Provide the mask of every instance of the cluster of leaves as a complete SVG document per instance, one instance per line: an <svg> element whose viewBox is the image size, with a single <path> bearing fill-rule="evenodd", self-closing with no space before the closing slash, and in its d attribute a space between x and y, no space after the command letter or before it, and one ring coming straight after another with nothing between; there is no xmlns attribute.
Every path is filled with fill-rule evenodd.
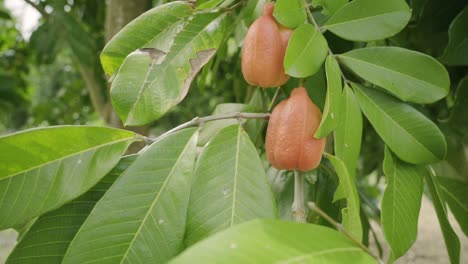
<svg viewBox="0 0 468 264"><path fill-rule="evenodd" d="M178 129L152 140L124 130L82 126L51 127L21 132L0 139L0 178L0 229L12 227L22 230L20 241L9 258L8 263L162 262L183 263L237 263L252 259L258 262L340 262L375 263L376 259L347 237L337 231L319 226L325 220L310 211L307 225L281 221L291 219L292 179L289 173L272 169L265 161L262 139L265 122L261 120L241 121L231 118L201 124L199 128ZM405 0L313 1L314 11L310 11L307 1L277 0L274 15L279 22L294 29L285 55L284 66L290 76L303 79L312 98L323 110L323 117L316 138L329 136L330 142L325 158L317 171L308 173L307 197L344 226L346 234L367 245L370 231L369 218L380 218L386 241L392 249L390 263L405 254L416 239L419 211L425 182L433 201L452 263L459 263L460 242L447 219L447 203L466 235L467 229L466 179L461 176L443 178L437 166L452 166L457 173L467 163L452 151L459 151L444 133L460 138L467 124L459 124L465 108L466 78L459 81L466 49L466 34L459 27L466 20L467 8L461 9L449 24L447 48L440 53L439 61L423 52L410 49L419 42L404 37L411 25L428 18L418 12L427 12L428 1L412 1L412 11ZM262 8L264 1L209 0L192 3L177 1L158 6L132 21L108 43L101 54L101 62L106 73L113 78L111 97L115 109L125 125L144 125L160 118L179 105L193 85L203 92L203 87L235 88L229 97L237 104L219 104L213 112L217 115L267 111L276 97L285 98L298 82L293 77L277 94L247 87L239 73L230 68L239 69L239 51L246 28ZM381 166L387 182L380 210L374 206L364 182L368 176L379 172ZM152 143L138 154L121 158L128 146L139 139ZM443 62L449 69L459 87L450 90L449 74ZM445 125L438 121L443 110L450 113Z"/></svg>
<svg viewBox="0 0 468 264"><path fill-rule="evenodd" d="M38 26L32 33L28 40L24 39L15 27L16 21L5 9L3 20L6 25L1 27L9 30L2 31L1 65L2 71L8 68L8 76L2 75L2 84L5 90L5 104L9 104L10 108L2 109L1 113L7 115L1 122L6 129L14 129L42 125L83 124L92 118L91 114L93 110L85 83L81 75L84 66L93 71L104 93L106 87L97 57L99 52L97 47L103 47L104 21L105 2L87 1L48 0L39 2L34 6L43 13Z"/></svg>
<svg viewBox="0 0 468 264"><path fill-rule="evenodd" d="M0 131L8 127L17 128L25 121L26 117L25 109L28 103L26 77L29 71L29 67L26 63L29 57L30 52L25 47L26 45L24 39L18 37L18 31L15 26L10 15L4 7L2 2L0 2L0 26L2 30L0 37L0 92L2 96L0 98Z"/></svg>

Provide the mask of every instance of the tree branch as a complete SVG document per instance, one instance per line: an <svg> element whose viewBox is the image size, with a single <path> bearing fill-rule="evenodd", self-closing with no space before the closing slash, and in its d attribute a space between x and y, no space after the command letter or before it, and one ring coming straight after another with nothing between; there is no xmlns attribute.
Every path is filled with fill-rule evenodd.
<svg viewBox="0 0 468 264"><path fill-rule="evenodd" d="M189 127L197 126L204 123L217 120L230 119L269 119L270 115L269 113L249 113L235 112L237 113L221 114L202 117L196 117L191 120L176 127L166 132L155 138L146 137L145 140L146 143L152 143L159 140L164 137L168 135Z"/></svg>
<svg viewBox="0 0 468 264"><path fill-rule="evenodd" d="M331 217L322 210L313 202L308 202L308 207L313 211L318 214L336 228L337 230L345 235L367 253L377 260L380 263L384 263L381 259L372 253L369 248L368 248L357 239L344 228L343 225L337 222Z"/></svg>
<svg viewBox="0 0 468 264"><path fill-rule="evenodd" d="M106 115L105 108L105 102L104 98L102 94L102 87L97 81L93 71L87 66L79 62L79 58L77 58L78 63L80 72L83 78L90 95L91 102L96 112L104 119Z"/></svg>
<svg viewBox="0 0 468 264"><path fill-rule="evenodd" d="M319 26L316 22L313 16L311 10L310 12L309 6L306 1L307 0L303 0L303 3L306 10L307 15L309 19L313 24L317 31L321 32L320 33L324 32L324 29ZM351 82L346 78L340 68L340 72L341 76L342 77L344 82L349 83ZM329 55L334 56L336 56L335 55L328 46L328 49Z"/></svg>

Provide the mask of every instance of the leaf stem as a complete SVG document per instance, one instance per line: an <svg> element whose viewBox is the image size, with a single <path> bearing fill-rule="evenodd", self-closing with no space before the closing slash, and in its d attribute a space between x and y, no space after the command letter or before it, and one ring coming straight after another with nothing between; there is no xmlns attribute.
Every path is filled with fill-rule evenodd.
<svg viewBox="0 0 468 264"><path fill-rule="evenodd" d="M331 217L317 206L314 202L308 202L308 207L313 211L318 214L336 228L337 230L345 235L367 253L377 260L380 263L384 263L382 259L372 253L368 247L367 247L361 242L357 239L344 228L343 225L337 222Z"/></svg>
<svg viewBox="0 0 468 264"><path fill-rule="evenodd" d="M292 213L294 218L296 222L302 223L306 223L306 216L304 202L305 202L304 195L304 185L305 181L304 176L302 172L298 170L294 170L294 198L292 206Z"/></svg>
<svg viewBox="0 0 468 264"><path fill-rule="evenodd" d="M269 119L270 115L269 113L252 113L234 112L236 113L221 114L202 117L196 117L189 121L171 129L157 137L153 138L146 137L145 140L146 143L151 143L155 142L168 135L189 127L196 126L208 122L217 120L230 119Z"/></svg>
<svg viewBox="0 0 468 264"><path fill-rule="evenodd" d="M280 85L275 92L275 93L270 104L269 109L268 107L268 112L271 112L273 108L275 105L275 103L278 97L279 93L281 89Z"/></svg>
<svg viewBox="0 0 468 264"><path fill-rule="evenodd" d="M309 19L312 23L318 32L323 33L325 30L318 25L313 16L312 12L311 12L307 3L306 0L303 0L304 5L306 10L307 15ZM348 80L340 69L340 73L342 78L345 83L349 83L350 81ZM329 55L333 56L337 57L336 56L328 46L328 51Z"/></svg>
<svg viewBox="0 0 468 264"><path fill-rule="evenodd" d="M316 22L313 16L311 11L310 10L309 5L308 5L306 0L303 0L303 3L306 10L306 12L310 20L313 24L317 31L319 31L320 33L324 32L321 30L323 30Z"/></svg>

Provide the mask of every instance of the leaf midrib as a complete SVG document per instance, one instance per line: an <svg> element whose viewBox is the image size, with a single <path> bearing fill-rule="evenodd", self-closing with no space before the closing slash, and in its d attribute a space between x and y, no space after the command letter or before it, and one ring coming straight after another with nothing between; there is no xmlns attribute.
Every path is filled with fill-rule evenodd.
<svg viewBox="0 0 468 264"><path fill-rule="evenodd" d="M410 75L408 75L402 72L398 71L394 69L384 67L380 65L369 62L353 57L347 56L344 54L340 55L339 56L349 60L353 60L363 64L371 65L371 66L394 73L397 75L402 75L403 77L415 80L415 81L423 83L429 86L436 87L438 91L439 89L445 91L447 90L440 86L436 84L428 82L422 79L419 79Z"/></svg>
<svg viewBox="0 0 468 264"><path fill-rule="evenodd" d="M0 183L4 180L33 170L39 168L46 166L55 162L67 159L75 155L83 154L83 153L100 148L110 145L117 144L126 141L130 140L131 138L135 138L136 133L135 135L134 133L131 137L126 138L115 141L112 141L89 148L81 150L80 151L69 154L56 159L51 160L29 168L25 170L20 171L13 174L2 177L0 177Z"/></svg>
<svg viewBox="0 0 468 264"><path fill-rule="evenodd" d="M296 256L292 258L279 261L274 263L283 264L294 263L298 263L302 260L308 259L310 257L323 255L335 253L340 253L356 251L363 251L359 248L353 247L349 247L345 248L336 248L325 250L320 251Z"/></svg>
<svg viewBox="0 0 468 264"><path fill-rule="evenodd" d="M289 68L293 67L292 66L297 64L298 60L302 59L303 58L302 56L309 47L313 42L313 41L316 37L318 32L319 33L316 29L312 29L314 30L314 33L310 38L307 43L302 50L295 58ZM319 43L318 40L317 43Z"/></svg>
<svg viewBox="0 0 468 264"><path fill-rule="evenodd" d="M444 185L440 184L439 185L440 187L443 192L444 192L454 200L456 204L462 208L466 212L468 212L468 207L467 209L466 205L459 201L459 199L452 194Z"/></svg>
<svg viewBox="0 0 468 264"><path fill-rule="evenodd" d="M238 128L237 133L236 154L235 167L234 174L233 195L232 208L231 213L230 226L233 226L234 224L235 209L236 199L237 185L238 169L239 159L240 139L240 131L241 127L239 124Z"/></svg>
<svg viewBox="0 0 468 264"><path fill-rule="evenodd" d="M364 17L352 20L350 20L343 22L331 24L327 24L323 26L326 28L332 28L338 25L346 24L366 20L372 19L381 16L389 16L398 13L403 13L409 11L407 10L398 10L400 11L395 11L384 13L382 13L375 15Z"/></svg>
<svg viewBox="0 0 468 264"><path fill-rule="evenodd" d="M127 257L128 253L132 247L142 228L144 226L149 215L151 215L153 209L159 199L160 195L164 192L167 185L170 180L171 179L175 169L184 155L188 147L190 146L193 139L193 134L187 142L177 159L168 175L160 189L157 195L151 204L148 210L148 211L142 220L140 225L135 233L135 235L129 245L120 262L120 264L124 263L123 262Z"/></svg>
<svg viewBox="0 0 468 264"><path fill-rule="evenodd" d="M358 87L359 92L365 96L369 102L373 104L376 108L395 124L397 128L401 129L406 134L418 145L422 147L423 150L430 154L437 160L439 160L439 158L433 152L429 150L421 143L410 133L405 129L398 123L389 115L382 109L364 92L359 88Z"/></svg>

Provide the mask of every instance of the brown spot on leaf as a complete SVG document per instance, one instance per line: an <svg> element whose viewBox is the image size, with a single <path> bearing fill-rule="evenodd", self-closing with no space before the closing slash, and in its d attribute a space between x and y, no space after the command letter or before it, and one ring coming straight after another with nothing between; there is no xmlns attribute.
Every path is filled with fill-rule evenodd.
<svg viewBox="0 0 468 264"><path fill-rule="evenodd" d="M213 57L216 52L216 51L217 50L215 48L204 50L197 52L197 57L193 58L189 60L191 68L191 70L189 74L185 80L184 81L184 86L182 91L179 97L179 102L185 97L188 92L191 83L195 77L204 65Z"/></svg>
<svg viewBox="0 0 468 264"><path fill-rule="evenodd" d="M149 55L153 61L154 64L159 64L163 61L167 54L167 53L161 50L153 48L140 48L138 51L142 53L145 53Z"/></svg>

